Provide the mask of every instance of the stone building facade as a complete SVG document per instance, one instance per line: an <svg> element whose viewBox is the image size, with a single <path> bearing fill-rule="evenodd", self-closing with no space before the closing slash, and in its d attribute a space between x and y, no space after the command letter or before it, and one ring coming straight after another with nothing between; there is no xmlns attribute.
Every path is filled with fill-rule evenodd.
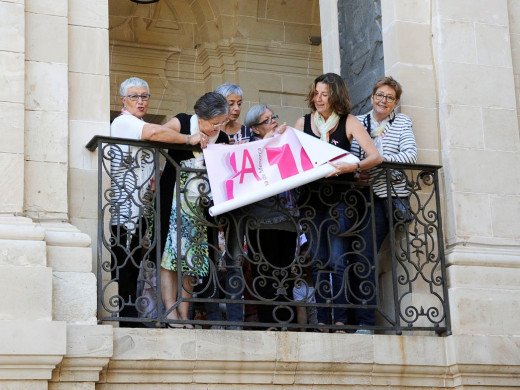
<svg viewBox="0 0 520 390"><path fill-rule="evenodd" d="M0 145L0 293L0 389L240 389L323 389L493 389L520 388L520 172L516 169L520 164L520 2L513 0L382 0L374 2L380 9L384 72L400 80L404 88L400 110L413 118L421 163L443 164L443 214L453 334L444 338L426 335L355 335L279 332L254 332L124 329L96 323L96 257L97 179L96 156L84 148L94 134L109 135L110 112L118 111L117 84L132 73L149 80L152 91L151 113L158 121L184 111L190 111L197 96L225 81L240 83L246 95L244 110L260 101L272 105L289 124L307 110L303 98L312 79L324 71L344 72L340 36L346 31L337 9L349 9L349 0L163 0L151 5L138 5L125 0L0 0L0 113L3 141ZM308 37L321 37L321 45L313 45Z"/></svg>

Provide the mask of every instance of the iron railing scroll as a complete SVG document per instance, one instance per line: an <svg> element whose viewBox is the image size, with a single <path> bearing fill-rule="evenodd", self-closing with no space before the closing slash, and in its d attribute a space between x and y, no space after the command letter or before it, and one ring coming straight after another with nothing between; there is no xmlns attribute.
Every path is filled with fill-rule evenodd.
<svg viewBox="0 0 520 390"><path fill-rule="evenodd" d="M396 176L409 192L406 218L393 206L391 197L386 199L389 234L380 252L376 254L376 223L374 209L374 195L371 185L353 180L335 180L323 179L217 217L210 217L208 210L212 203L205 169L180 166L167 154L167 150L196 151L197 147L97 136L86 145L89 150L98 152L98 234L97 238L98 322L119 322L121 326L186 326L239 329L330 330L353 332L361 327L354 319L359 310L374 314L377 322L364 327L372 332L401 334L407 330L451 334L443 240L439 183L440 166L383 163L378 175L386 180L387 193L395 195ZM159 223L161 214L172 210L172 204L161 198L160 175L165 160L176 167L173 223L179 233L170 244L177 256L177 291L177 299L171 308L164 308L161 287L161 263L167 226ZM331 313L329 320L322 323L297 323L301 311ZM190 319L172 319L172 312L184 302L190 302ZM334 321L340 314L346 313L346 321ZM238 311L233 323L225 316ZM186 286L194 291L186 294Z"/></svg>

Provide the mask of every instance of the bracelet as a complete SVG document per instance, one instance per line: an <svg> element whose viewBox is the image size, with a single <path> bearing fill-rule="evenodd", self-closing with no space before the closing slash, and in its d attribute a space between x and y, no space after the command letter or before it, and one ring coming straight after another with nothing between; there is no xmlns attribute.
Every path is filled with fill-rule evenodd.
<svg viewBox="0 0 520 390"><path fill-rule="evenodd" d="M189 145L190 144L190 140L191 136L190 134L185 135L187 136L186 143L186 145Z"/></svg>
<svg viewBox="0 0 520 390"><path fill-rule="evenodd" d="M357 163L357 166L356 173L360 174L362 171L360 167L360 163Z"/></svg>

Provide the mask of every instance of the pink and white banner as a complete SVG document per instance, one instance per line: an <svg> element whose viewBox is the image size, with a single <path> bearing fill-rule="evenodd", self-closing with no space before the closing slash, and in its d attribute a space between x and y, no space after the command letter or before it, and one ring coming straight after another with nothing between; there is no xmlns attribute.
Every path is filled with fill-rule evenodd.
<svg viewBox="0 0 520 390"><path fill-rule="evenodd" d="M297 187L324 177L333 172L335 168L327 162L334 160L355 163L360 160L343 149L322 141L301 131L288 127L284 133L271 138L248 143L231 145L211 144L203 151L214 203L214 206L209 209L210 214L215 216L255 202Z"/></svg>

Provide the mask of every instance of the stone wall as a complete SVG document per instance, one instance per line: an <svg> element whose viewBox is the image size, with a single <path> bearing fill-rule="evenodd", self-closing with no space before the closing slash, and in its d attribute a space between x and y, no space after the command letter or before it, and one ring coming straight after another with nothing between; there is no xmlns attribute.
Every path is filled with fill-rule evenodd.
<svg viewBox="0 0 520 390"><path fill-rule="evenodd" d="M517 334L519 318L506 314L506 308L515 308L520 292L520 286L516 281L519 273L520 247L519 196L520 177L517 171L504 168L518 166L520 155L513 63L514 45L510 40L509 20L517 21L518 9L505 0L496 2L492 9L488 9L484 2L462 1L396 1L382 0L385 61L386 72L398 78L404 86L402 110L412 118L419 151L419 161L443 164L445 195L443 214L445 229L453 333L512 335Z"/></svg>
<svg viewBox="0 0 520 390"><path fill-rule="evenodd" d="M205 0L190 4L168 0L164 0L152 5L140 6L125 0L110 0L111 109L115 111L121 110L118 92L120 82L133 74L146 79L150 85L152 96L149 113L165 116L165 121L180 112L193 113L193 105L198 97L224 82L238 83L244 91L244 98L241 121L252 104L267 103L282 119L292 126L298 118L308 111L304 99L312 80L322 73L321 47L309 45L309 36L320 36L319 2L315 0L267 1L242 1L224 0L216 2Z"/></svg>
<svg viewBox="0 0 520 390"><path fill-rule="evenodd" d="M433 44L438 83L439 117L443 164L446 175L446 217L448 221L446 228L449 270L452 285L450 298L456 310L453 316L454 330L459 333L517 335L520 315L511 315L509 310L515 307L520 297L520 267L520 221L517 217L520 212L520 172L511 168L520 165L520 147L514 75L509 20L517 20L519 7L510 7L506 0L496 1L493 8L486 10L481 1L476 8L474 2L465 0L455 3L446 1L438 2L433 8L434 35ZM475 313L479 313L479 319L475 321ZM460 37L455 41L449 37Z"/></svg>
<svg viewBox="0 0 520 390"><path fill-rule="evenodd" d="M145 67L138 73L150 78L159 96L171 94L165 108L153 106L157 113L169 116L176 110L188 110L194 100L175 100L211 89L222 81L237 81L245 87L247 104L265 100L279 108L289 122L307 110L301 100L310 81L321 72L320 49L305 42L309 35L319 35L319 15L328 13L333 0L251 1L159 1L174 15L155 20L152 6L140 7L137 19L123 18L122 23L136 23L123 44L109 46L108 7L128 6L129 0L0 0L1 113L4 139L0 146L2 196L0 205L0 389L80 389L235 388L314 389L318 388L453 389L461 390L519 388L520 362L518 334L520 285L519 173L518 78L519 63L517 41L520 10L516 0L381 0L385 71L403 83L402 111L413 117L421 162L443 164L446 197L444 205L453 337L319 334L315 333L121 329L95 323L95 279L89 267L91 237L96 237L96 159L83 145L95 134L109 134L109 108L118 109L114 85L135 70L136 57L165 63L155 74ZM164 47L151 45L173 28L186 45L167 51L167 58L157 58ZM148 32L152 40L142 47L142 35ZM339 64L327 60L327 70L339 69ZM119 47L136 47L133 54ZM191 84L174 84L191 77Z"/></svg>
<svg viewBox="0 0 520 390"><path fill-rule="evenodd" d="M0 146L0 164L3 168L0 183L2 190L0 197L0 213L19 213L23 211L24 193L24 130L25 120L24 107L25 95L24 88L25 66L24 11L24 4L8 1L0 1L0 21L3 26L13 26L2 30L3 34L0 40L0 65L2 72L0 79L0 85L3 95L0 99L0 119L5 125L3 131L3 141Z"/></svg>
<svg viewBox="0 0 520 390"><path fill-rule="evenodd" d="M518 126L520 129L520 2L513 0L508 0L507 4L509 12L509 27L511 47L512 61L513 70L515 86L516 106L517 117L519 122Z"/></svg>
<svg viewBox="0 0 520 390"><path fill-rule="evenodd" d="M71 348L71 344L85 340L85 333L78 336L68 334L71 324L83 324L84 329L96 328L96 285L92 267L91 237L69 223L85 208L76 208L78 198L88 199L96 205L97 170L93 169L94 186L85 186L86 180L74 181L96 159L83 148L88 139L83 132L108 130L108 66L104 67L106 80L91 76L102 69L103 63L88 46L97 47L98 52L106 53L108 42L102 40L103 32L108 36L101 15L107 16L105 1L93 0L84 7L82 1L54 0L0 1L0 59L3 71L0 81L4 93L1 99L5 139L0 148L0 158L4 172L0 181L3 189L0 204L0 389L47 389L53 371ZM98 350L73 363L68 372L85 371L88 365L105 353ZM95 206L87 217L96 221L97 211ZM98 380L100 366L91 380Z"/></svg>

